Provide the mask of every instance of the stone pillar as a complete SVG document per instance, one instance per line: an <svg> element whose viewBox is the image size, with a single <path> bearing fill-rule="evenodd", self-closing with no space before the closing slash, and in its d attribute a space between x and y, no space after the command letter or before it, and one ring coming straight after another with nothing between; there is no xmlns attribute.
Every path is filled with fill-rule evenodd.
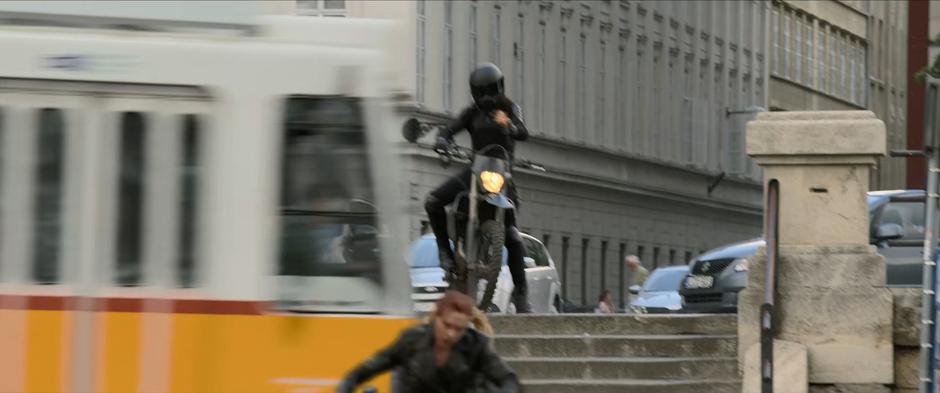
<svg viewBox="0 0 940 393"><path fill-rule="evenodd" d="M765 186L772 179L778 179L780 187L779 249L776 306L777 339L806 351L808 363L807 381L787 380L800 391L822 392L835 388L842 392L887 392L885 385L894 382L892 332L893 297L885 287L885 265L883 259L869 243L869 220L866 197L869 186L869 173L877 158L886 154L885 125L869 111L829 111L825 112L763 112L747 125L747 151L763 169ZM755 345L759 346L759 308L763 301L766 253L763 249L751 261L748 286L739 296L739 359L745 370L745 392L758 385L746 379L759 378L756 364L749 365L745 354ZM788 378L778 372L793 368L777 365L778 377Z"/></svg>

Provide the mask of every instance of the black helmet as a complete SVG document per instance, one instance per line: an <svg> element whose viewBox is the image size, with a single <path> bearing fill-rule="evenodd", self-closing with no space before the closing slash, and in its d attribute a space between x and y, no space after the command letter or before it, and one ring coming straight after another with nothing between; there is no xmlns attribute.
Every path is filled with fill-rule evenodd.
<svg viewBox="0 0 940 393"><path fill-rule="evenodd" d="M477 67L470 75L469 82L472 96L475 102L479 102L482 97L489 96L495 97L503 94L504 90L504 81L503 74L497 66L491 63L484 63Z"/></svg>

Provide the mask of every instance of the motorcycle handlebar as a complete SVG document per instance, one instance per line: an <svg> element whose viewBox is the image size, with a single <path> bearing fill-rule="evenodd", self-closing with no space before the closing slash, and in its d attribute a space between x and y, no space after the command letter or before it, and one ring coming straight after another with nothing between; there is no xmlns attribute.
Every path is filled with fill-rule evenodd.
<svg viewBox="0 0 940 393"><path fill-rule="evenodd" d="M445 164L449 164L453 158L472 161L474 156L473 150L465 147L454 144L444 149L435 148L434 146L424 146L429 148L439 155L441 159ZM542 164L529 160L514 160L513 165L517 167L543 172L547 172L547 169Z"/></svg>

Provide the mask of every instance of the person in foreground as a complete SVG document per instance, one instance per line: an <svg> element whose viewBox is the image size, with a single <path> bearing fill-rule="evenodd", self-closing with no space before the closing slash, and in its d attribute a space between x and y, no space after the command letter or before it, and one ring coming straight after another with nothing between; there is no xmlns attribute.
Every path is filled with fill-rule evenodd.
<svg viewBox="0 0 940 393"><path fill-rule="evenodd" d="M472 299L466 295L456 291L449 291L437 303L429 322L405 330L394 343L379 352L347 374L336 389L336 393L352 393L357 386L385 371L396 369L397 393L471 393L484 392L515 393L521 391L517 376L492 349L489 337L470 326L476 314Z"/></svg>

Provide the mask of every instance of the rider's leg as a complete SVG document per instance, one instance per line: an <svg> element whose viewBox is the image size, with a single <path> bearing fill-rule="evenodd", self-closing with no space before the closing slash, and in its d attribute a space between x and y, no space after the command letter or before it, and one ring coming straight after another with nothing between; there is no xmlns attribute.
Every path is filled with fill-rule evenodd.
<svg viewBox="0 0 940 393"><path fill-rule="evenodd" d="M469 177L469 168L456 176L450 178L428 195L425 205L431 227L435 236L441 258L442 267L446 269L450 267L445 264L453 265L454 256L450 246L445 207L451 203L455 199L458 194L466 189L466 182Z"/></svg>
<svg viewBox="0 0 940 393"><path fill-rule="evenodd" d="M527 283L524 263L525 251L521 236L518 230L515 226L513 220L507 220L506 238L507 256L507 262L514 285L512 300L516 307L516 313L527 313L531 312L531 307L528 301Z"/></svg>

